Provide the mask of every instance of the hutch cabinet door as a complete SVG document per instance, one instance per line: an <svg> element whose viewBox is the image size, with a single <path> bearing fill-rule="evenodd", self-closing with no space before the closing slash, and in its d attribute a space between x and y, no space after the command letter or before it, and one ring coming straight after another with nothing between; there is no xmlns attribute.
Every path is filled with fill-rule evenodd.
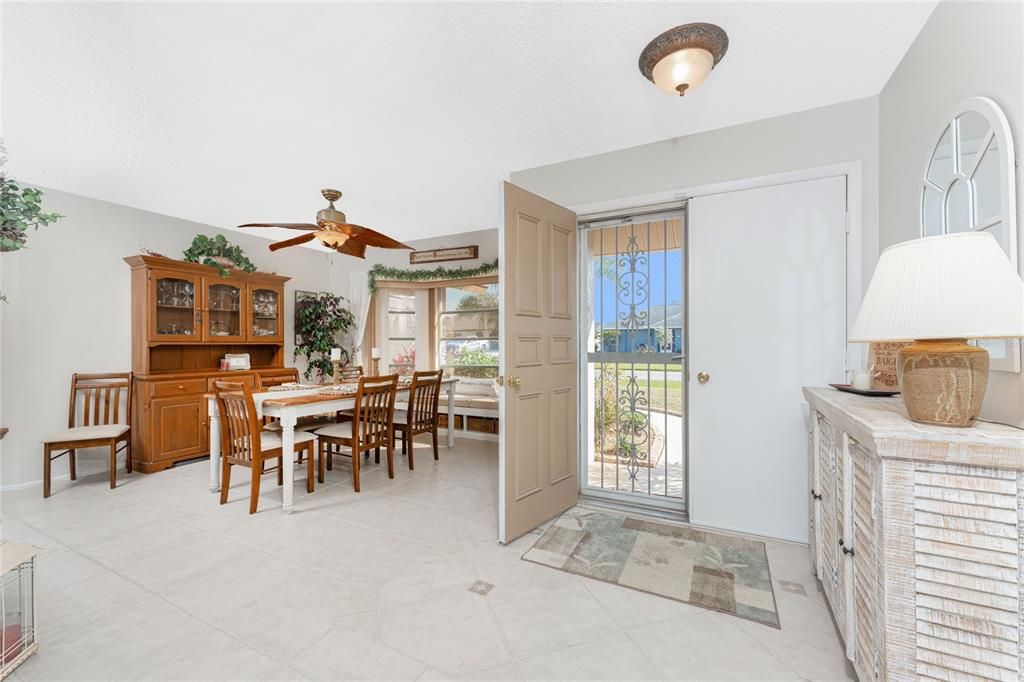
<svg viewBox="0 0 1024 682"><path fill-rule="evenodd" d="M249 320L248 341L253 342L284 343L284 296L283 287L270 284L262 284L254 283L249 285Z"/></svg>
<svg viewBox="0 0 1024 682"><path fill-rule="evenodd" d="M159 461L208 453L208 438L206 408L206 401L202 395L187 396L152 399L150 404L152 460Z"/></svg>
<svg viewBox="0 0 1024 682"><path fill-rule="evenodd" d="M230 278L207 278L203 277L205 310L203 333L203 339L208 342L244 342L246 337L246 326L245 301L246 285Z"/></svg>
<svg viewBox="0 0 1024 682"><path fill-rule="evenodd" d="M202 341L202 276L177 271L153 269L149 276L149 297L150 315L149 336L150 342L165 343L197 343Z"/></svg>

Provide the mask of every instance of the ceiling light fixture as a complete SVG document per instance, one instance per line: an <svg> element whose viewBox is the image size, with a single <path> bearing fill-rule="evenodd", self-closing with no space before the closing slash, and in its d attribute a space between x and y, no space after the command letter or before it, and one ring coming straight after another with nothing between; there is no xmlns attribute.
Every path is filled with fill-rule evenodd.
<svg viewBox="0 0 1024 682"><path fill-rule="evenodd" d="M682 96L701 84L724 56L728 48L729 40L725 31L717 25L706 23L690 23L673 28L659 35L644 48L639 59L639 68L642 74L665 94Z"/></svg>

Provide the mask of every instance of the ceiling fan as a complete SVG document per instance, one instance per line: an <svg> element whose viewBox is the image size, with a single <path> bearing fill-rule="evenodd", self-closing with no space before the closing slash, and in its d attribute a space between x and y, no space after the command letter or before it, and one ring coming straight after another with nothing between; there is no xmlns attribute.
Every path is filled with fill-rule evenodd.
<svg viewBox="0 0 1024 682"><path fill-rule="evenodd" d="M322 189L321 194L329 201L329 206L317 212L316 223L252 223L239 225L240 228L257 227L274 227L307 231L308 233L294 238L273 243L268 247L271 251L302 244L317 239L324 245L340 253L364 259L367 246L394 249L411 249L411 247L369 228L347 222L345 213L336 209L333 203L341 198L342 192L335 189Z"/></svg>

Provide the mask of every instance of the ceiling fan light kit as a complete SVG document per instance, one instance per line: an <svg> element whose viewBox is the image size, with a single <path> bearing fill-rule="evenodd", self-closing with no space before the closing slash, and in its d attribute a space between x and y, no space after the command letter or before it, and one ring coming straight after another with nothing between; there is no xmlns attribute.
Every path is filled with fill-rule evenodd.
<svg viewBox="0 0 1024 682"><path fill-rule="evenodd" d="M411 249L411 247L369 228L347 222L345 213L335 208L334 204L343 194L337 189L322 189L321 194L329 202L329 206L317 212L316 223L249 223L238 226L242 228L253 227L274 227L307 231L305 235L273 243L268 247L271 251L302 244L317 239L325 246L345 255L364 258L367 246L394 249Z"/></svg>
<svg viewBox="0 0 1024 682"><path fill-rule="evenodd" d="M681 97L703 83L724 56L729 46L729 40L725 31L717 25L708 23L689 23L669 29L652 40L641 53L638 66L642 74L664 93Z"/></svg>

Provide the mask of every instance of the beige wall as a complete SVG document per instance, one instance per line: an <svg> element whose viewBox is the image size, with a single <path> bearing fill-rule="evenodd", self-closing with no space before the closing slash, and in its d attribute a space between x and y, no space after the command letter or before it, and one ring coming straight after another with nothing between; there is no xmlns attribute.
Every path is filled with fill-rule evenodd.
<svg viewBox="0 0 1024 682"><path fill-rule="evenodd" d="M12 429L2 443L0 485L13 486L41 479L41 440L49 433L66 425L69 383L73 372L127 371L131 368L130 269L121 258L139 253L142 246L178 258L197 233L212 235L222 231L212 227L48 189L44 199L45 209L66 215L65 219L30 234L29 249L2 255L0 286L11 302L0 306L0 400L4 425ZM294 289L331 290L329 255L305 248L294 248L271 254L267 249L268 241L237 232L223 231L227 238L241 246L259 269L293 277L286 285L286 364L292 365L293 315ZM85 473L106 469L104 454L86 452L80 460ZM66 474L66 457L55 465L55 475Z"/></svg>
<svg viewBox="0 0 1024 682"><path fill-rule="evenodd" d="M986 96L1001 105L1010 123L1019 160L1024 132L1024 5L1018 2L954 2L947 0L940 3L879 96L880 191L879 196L880 224L879 241L881 248L919 236L919 207L921 175L925 160L930 154L941 122L958 101L973 96ZM992 371L983 416L1024 426L1024 375ZM1024 176L1018 171L1016 181L1018 222L1024 210Z"/></svg>
<svg viewBox="0 0 1024 682"><path fill-rule="evenodd" d="M570 206L686 188L860 160L863 165L862 228L865 283L877 257L878 157L877 98L872 97L597 155L511 173L512 182L558 203Z"/></svg>

